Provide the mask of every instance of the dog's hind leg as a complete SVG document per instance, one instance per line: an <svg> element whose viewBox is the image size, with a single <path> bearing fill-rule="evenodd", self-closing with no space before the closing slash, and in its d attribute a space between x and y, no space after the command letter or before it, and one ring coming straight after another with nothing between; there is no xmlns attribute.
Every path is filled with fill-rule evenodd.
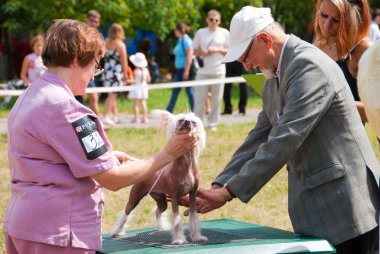
<svg viewBox="0 0 380 254"><path fill-rule="evenodd" d="M153 213L154 213L154 218L160 231L170 230L172 228L168 216L167 218L167 213L163 213L167 210L167 205L166 194L160 193L151 193L152 198L156 201L157 205Z"/></svg>
<svg viewBox="0 0 380 254"><path fill-rule="evenodd" d="M207 237L201 235L201 230L200 223L197 212L195 207L196 205L196 190L192 190L189 195L189 203L190 201L189 208L190 213L189 216L189 227L190 235L191 239L195 242L204 241L208 241Z"/></svg>
<svg viewBox="0 0 380 254"><path fill-rule="evenodd" d="M183 244L187 243L187 241L183 231L182 225L182 221L181 217L179 213L178 204L178 198L176 195L172 195L172 207L174 222L174 226L172 232L172 243L175 244Z"/></svg>
<svg viewBox="0 0 380 254"><path fill-rule="evenodd" d="M114 236L117 235L123 235L128 221L130 221L130 215L134 208L138 205L141 200L148 192L149 186L148 187L143 183L138 183L133 186L131 190L128 202L126 206L125 211L120 212L119 216L117 220L113 226L110 231L110 234Z"/></svg>

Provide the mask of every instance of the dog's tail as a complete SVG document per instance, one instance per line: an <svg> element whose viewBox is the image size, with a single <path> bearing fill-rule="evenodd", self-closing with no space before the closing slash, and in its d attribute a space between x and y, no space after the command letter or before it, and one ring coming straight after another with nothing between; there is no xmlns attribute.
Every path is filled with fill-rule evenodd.
<svg viewBox="0 0 380 254"><path fill-rule="evenodd" d="M128 215L126 215L124 210L120 212L117 219L115 223L112 227L110 231L110 234L113 236L120 235L124 235L125 231L129 224L128 223L133 219L134 215L134 210Z"/></svg>

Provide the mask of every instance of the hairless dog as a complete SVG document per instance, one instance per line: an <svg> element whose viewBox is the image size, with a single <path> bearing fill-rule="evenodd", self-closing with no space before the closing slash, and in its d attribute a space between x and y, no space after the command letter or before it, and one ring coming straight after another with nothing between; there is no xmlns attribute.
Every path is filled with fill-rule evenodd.
<svg viewBox="0 0 380 254"><path fill-rule="evenodd" d="M157 207L154 213L158 226L159 230L165 230L166 226L161 215L167 208L166 194L170 195L171 199L173 216L172 239L172 244L181 244L188 243L183 231L181 218L178 207L178 199L183 196L189 194L190 205L189 224L189 230L192 241L207 241L208 239L201 235L200 223L195 208L196 193L199 185L198 158L205 145L206 134L201 120L192 113L173 115L167 111L159 110L153 110L152 115L160 119L161 128L166 127L168 138L179 133L185 133L195 129L198 135L198 144L196 148L169 164L148 179L134 185L130 192L129 200L126 206L125 211L121 212L117 221L111 230L111 235L123 235L125 227L127 223L128 217L134 209L145 196L149 194L157 202Z"/></svg>

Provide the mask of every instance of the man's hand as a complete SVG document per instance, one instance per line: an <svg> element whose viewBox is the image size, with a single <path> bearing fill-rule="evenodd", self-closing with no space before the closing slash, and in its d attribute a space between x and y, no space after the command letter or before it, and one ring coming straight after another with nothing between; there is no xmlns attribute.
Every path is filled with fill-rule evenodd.
<svg viewBox="0 0 380 254"><path fill-rule="evenodd" d="M225 205L228 201L232 200L233 198L225 186L221 188L212 188L207 190L205 189L200 188L197 193L197 197L198 197L207 202L199 202L196 207L197 212L204 214L221 207Z"/></svg>
<svg viewBox="0 0 380 254"><path fill-rule="evenodd" d="M197 193L196 204L196 211L199 213L207 213L220 207L224 206L226 202L232 200L233 198L229 192L226 187L221 187L213 184L212 188L208 189L199 188ZM188 195L179 199L179 205L183 206L188 207L190 206L189 199ZM190 214L188 209L184 211L184 215L187 216ZM170 197L168 197L167 201L171 201Z"/></svg>

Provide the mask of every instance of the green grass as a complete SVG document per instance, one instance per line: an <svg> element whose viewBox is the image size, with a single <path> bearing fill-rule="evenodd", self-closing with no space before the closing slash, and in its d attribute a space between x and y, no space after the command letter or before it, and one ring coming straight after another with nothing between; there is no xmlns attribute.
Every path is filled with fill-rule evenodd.
<svg viewBox="0 0 380 254"><path fill-rule="evenodd" d="M273 180L269 182L259 194L252 199L250 203L246 205L237 200L230 202L222 209L217 210L205 215L201 215L199 219L204 220L220 218L228 218L251 222L284 229L291 230L289 219L287 213L287 180L286 171L283 170L277 174ZM236 149L243 141L249 130L253 127L252 123L224 126L220 126L218 132L208 132L207 145L200 159L200 185L207 188L215 177L223 168L230 158ZM112 143L115 150L120 150L125 151L132 155L142 158L157 152L165 142L165 137L157 135L157 131L151 128L133 129L129 128L111 130L107 134ZM130 188L126 188L117 192L112 192L105 189L105 207L103 219L103 229L106 233L110 228L120 210L124 209L126 203L128 198ZM0 197L0 220L2 224L5 209L10 197L9 184L9 171L7 159L6 135L1 135L0 155L1 162L0 167L0 190L2 194ZM155 207L151 198L145 198L137 208L137 214L130 229L151 226L151 210ZM3 245L3 236L1 231L0 236L0 244Z"/></svg>
<svg viewBox="0 0 380 254"><path fill-rule="evenodd" d="M204 215L200 215L200 220L205 220L221 218L227 218L250 222L291 231L292 229L287 210L287 170L281 169L248 204L244 204L236 199L226 205L221 209L216 210ZM200 183L201 187L208 188L215 177L224 167L231 157L233 153L243 141L249 131L254 126L253 122L244 124L226 125L220 125L217 132L207 132L207 145L200 159ZM129 129L115 129L108 132L107 134L112 143L115 150L120 150L125 151L132 155L142 158L150 155L156 152L162 147L165 142L165 137L157 135L157 131L153 128ZM103 231L108 232L112 225L119 211L124 208L128 198L130 188L129 187L114 193L105 189L105 208L103 218ZM9 171L7 157L6 135L0 135L0 220L2 224L5 209L10 197L9 184ZM154 226L151 222L151 212L154 207L154 202L148 197L141 202L137 209L137 215L132 222L130 229ZM379 152L376 138L370 128L366 127L377 156L379 157ZM0 233L0 245L5 253L4 247L2 231Z"/></svg>
<svg viewBox="0 0 380 254"><path fill-rule="evenodd" d="M291 231L292 229L287 210L287 171L282 168L247 205L236 199L226 205L222 208L200 216L200 220L205 220L221 218L227 218L250 222ZM207 132L207 145L200 159L200 187L209 188L212 181L230 159L233 153L243 141L250 130L254 127L254 123L246 123L231 125L218 125L218 132ZM107 134L115 150L121 150L140 158L148 156L158 151L165 144L165 137L157 135L156 129L148 128L135 129L131 128L110 130ZM128 198L130 187L116 192L105 190L105 208L103 216L103 231L108 233L119 211L124 208ZM0 221L2 226L5 209L10 197L9 183L10 179L7 152L7 135L3 134L0 138ZM130 229L152 226L150 213L154 207L154 203L151 198L145 198L137 208L137 214L132 223ZM170 95L168 90L152 90L148 100L149 108L165 108ZM378 143L372 130L367 125L367 132L376 154L380 158ZM131 112L131 104L129 100L119 99L118 105L121 112ZM176 109L179 111L187 108L187 97L182 91ZM260 100L251 93L248 107L254 107L261 104ZM236 106L238 102L238 89L234 86L232 103ZM0 251L5 252L2 229L0 235ZM9 111L5 110L3 114L7 115Z"/></svg>

